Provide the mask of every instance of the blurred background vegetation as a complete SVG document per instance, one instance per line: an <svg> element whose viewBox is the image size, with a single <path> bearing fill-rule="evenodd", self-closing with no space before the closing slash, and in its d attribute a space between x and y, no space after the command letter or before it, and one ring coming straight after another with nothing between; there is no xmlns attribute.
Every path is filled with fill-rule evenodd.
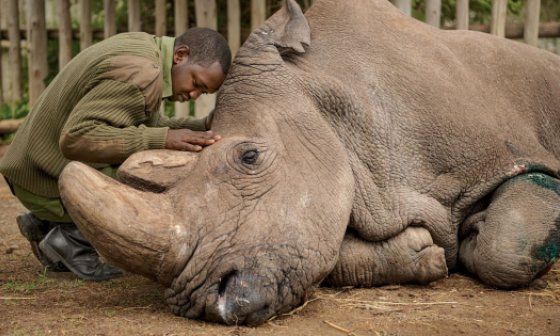
<svg viewBox="0 0 560 336"><path fill-rule="evenodd" d="M21 118L27 114L29 110L27 95L28 87L27 72L27 58L24 54L22 58L23 88L24 96L22 101L0 105L0 120L7 119ZM491 20L492 0L470 0L470 25L489 24ZM142 24L142 30L153 33L155 24L155 0L141 0ZM541 0L541 22L560 21L560 0ZM48 57L49 73L45 80L47 85L58 72L58 40L48 40ZM251 0L240 0L241 18L241 42L250 34L251 17ZM456 0L442 0L441 24L445 29L454 27ZM524 0L508 0L508 22L523 22L524 12ZM92 0L92 29L103 30L104 21L103 0ZM116 16L117 32L127 31L127 0L118 0L116 7ZM217 0L218 31L227 37L227 0ZM46 0L47 16L47 28L57 28L56 7L56 0ZM412 14L415 18L424 21L425 15L425 0L412 0ZM167 0L167 31L173 31L174 23L174 17L173 0ZM79 17L78 0L72 0L73 29L79 29L79 23L75 18ZM267 0L267 16L273 13L282 5L282 0ZM189 24L192 28L196 23L194 1L189 1ZM7 40L2 45L4 69L8 66L7 62ZM76 39L73 43L73 55L77 54L79 50L79 43ZM297 0L304 9L313 1L307 0ZM558 47L559 42L555 38L552 44ZM25 19L23 15L20 25L24 27ZM173 109L167 109L166 114L171 115ZM3 139L9 141L10 135L8 136ZM2 29L7 29L4 23Z"/></svg>

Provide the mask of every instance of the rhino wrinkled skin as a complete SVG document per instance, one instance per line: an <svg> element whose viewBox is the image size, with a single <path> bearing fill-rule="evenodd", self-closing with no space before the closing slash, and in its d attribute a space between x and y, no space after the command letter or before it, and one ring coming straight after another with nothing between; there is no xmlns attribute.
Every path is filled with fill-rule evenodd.
<svg viewBox="0 0 560 336"><path fill-rule="evenodd" d="M560 224L558 173L560 166L560 57L520 43L476 32L438 30L402 14L386 0L319 0L303 15L298 5L292 0L253 33L240 50L218 96L213 128L224 139L196 154L161 150L140 152L130 157L119 169L120 183L76 161L67 166L60 179L61 193L70 214L94 246L112 263L166 285L165 297L174 314L232 324L254 325L299 306L313 288L321 283L334 286L372 286L406 282L426 283L443 277L461 266L485 283L502 289L526 286L549 269L558 256Z"/></svg>

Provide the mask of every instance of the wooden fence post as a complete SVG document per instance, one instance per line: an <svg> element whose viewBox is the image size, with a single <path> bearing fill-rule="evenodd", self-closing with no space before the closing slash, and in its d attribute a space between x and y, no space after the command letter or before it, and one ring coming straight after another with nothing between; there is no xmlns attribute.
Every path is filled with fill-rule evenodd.
<svg viewBox="0 0 560 336"><path fill-rule="evenodd" d="M253 31L262 25L266 19L266 0L251 0L251 31Z"/></svg>
<svg viewBox="0 0 560 336"><path fill-rule="evenodd" d="M167 25L166 16L166 5L167 1L165 0L156 0L155 19L155 35L159 36L163 36L166 35L166 23Z"/></svg>
<svg viewBox="0 0 560 336"><path fill-rule="evenodd" d="M227 5L227 10L228 34L228 43L231 50L232 56L235 57L240 45L240 7L239 0L228 0Z"/></svg>
<svg viewBox="0 0 560 336"><path fill-rule="evenodd" d="M2 62L3 50L1 46L1 37L0 39L0 104L4 104L5 97L4 96L3 76L4 76L2 69ZM0 32L2 29L2 16L4 13L5 7L3 6L4 4L1 0L0 3Z"/></svg>
<svg viewBox="0 0 560 336"><path fill-rule="evenodd" d="M84 50L92 44L92 37L91 14L91 0L80 0L80 34L79 32L80 38L80 50Z"/></svg>
<svg viewBox="0 0 560 336"><path fill-rule="evenodd" d="M140 6L140 0L128 0L128 29L130 32L141 31L141 22L140 13L141 15Z"/></svg>
<svg viewBox="0 0 560 336"><path fill-rule="evenodd" d="M28 27L29 61L29 105L32 106L37 100L45 87L44 81L48 73L47 50L47 35L45 17L45 2L41 0L28 0Z"/></svg>
<svg viewBox="0 0 560 336"><path fill-rule="evenodd" d="M19 11L18 0L8 0L8 5L7 20L9 39L9 57L11 80L11 101L18 101L22 99L22 89L21 46L21 42L19 18Z"/></svg>
<svg viewBox="0 0 560 336"><path fill-rule="evenodd" d="M107 38L111 36L116 34L116 7L115 0L104 0L104 10L105 14L104 31L104 38Z"/></svg>
<svg viewBox="0 0 560 336"><path fill-rule="evenodd" d="M188 0L174 0L174 8L175 32L175 36L178 36L187 31L189 26L188 21Z"/></svg>
<svg viewBox="0 0 560 336"><path fill-rule="evenodd" d="M525 12L524 35L524 39L527 44L537 47L538 45L539 26L540 16L540 12L541 0L525 0Z"/></svg>
<svg viewBox="0 0 560 336"><path fill-rule="evenodd" d="M435 27L440 27L441 15L441 0L426 0L426 23L427 23Z"/></svg>
<svg viewBox="0 0 560 336"><path fill-rule="evenodd" d="M412 11L411 8L411 0L392 0L392 3L404 13L410 16Z"/></svg>
<svg viewBox="0 0 560 336"><path fill-rule="evenodd" d="M175 37L180 35L188 30L188 5L187 0L175 0L174 3L175 32ZM176 101L174 107L175 117L187 117L189 114L190 108L190 102L182 103Z"/></svg>
<svg viewBox="0 0 560 336"><path fill-rule="evenodd" d="M197 25L199 27L205 27L217 30L217 25L216 0L195 0L195 6ZM203 95L196 100L195 105L195 113L198 118L206 116L215 106L216 94L209 94L207 95Z"/></svg>
<svg viewBox="0 0 560 336"><path fill-rule="evenodd" d="M492 0L492 11L491 30L491 34L493 34L501 37L505 37L505 31L507 15L507 0Z"/></svg>
<svg viewBox="0 0 560 336"><path fill-rule="evenodd" d="M469 0L457 0L456 7L456 29L461 30L468 30L469 28Z"/></svg>
<svg viewBox="0 0 560 336"><path fill-rule="evenodd" d="M71 25L70 4L70 0L58 0L57 6L57 10L59 21L59 72L72 58L72 29Z"/></svg>

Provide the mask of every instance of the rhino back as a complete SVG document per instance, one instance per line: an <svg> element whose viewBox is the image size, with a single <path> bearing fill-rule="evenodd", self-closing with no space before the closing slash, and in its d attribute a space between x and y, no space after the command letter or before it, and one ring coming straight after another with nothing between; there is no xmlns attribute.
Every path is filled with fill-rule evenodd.
<svg viewBox="0 0 560 336"><path fill-rule="evenodd" d="M439 30L403 15L387 1L354 0L345 2L326 0L318 2L306 13L312 29L312 43L304 58L314 66L317 85L332 87L331 94L340 96L334 102L351 100L343 112L335 108L326 107L322 110L350 152L358 189L350 226L357 227L364 238L371 240L383 240L393 236L412 223L430 226L435 239L449 251L448 261L455 252L457 228L470 207L508 178L524 172L538 170L557 176L559 164L560 99L556 93L560 92L560 58L544 51L515 42L476 32L450 32Z"/></svg>

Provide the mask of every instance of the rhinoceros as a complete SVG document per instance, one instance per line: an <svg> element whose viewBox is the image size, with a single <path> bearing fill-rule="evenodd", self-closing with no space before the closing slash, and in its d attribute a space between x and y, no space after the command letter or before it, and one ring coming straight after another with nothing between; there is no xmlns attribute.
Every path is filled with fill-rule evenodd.
<svg viewBox="0 0 560 336"><path fill-rule="evenodd" d="M60 179L61 194L71 216L87 238L110 262L164 284L166 301L175 315L226 323L255 325L298 306L317 285L366 287L398 283L426 283L448 276L448 272L463 268L490 286L507 289L527 286L551 267L560 249L560 57L520 43L477 32L439 30L403 15L386 0L317 0L304 15L295 1L287 0L281 9L250 35L238 53L217 99L213 127L224 139L198 153L159 150L136 153L121 165L118 182L79 162L68 163Z"/></svg>

